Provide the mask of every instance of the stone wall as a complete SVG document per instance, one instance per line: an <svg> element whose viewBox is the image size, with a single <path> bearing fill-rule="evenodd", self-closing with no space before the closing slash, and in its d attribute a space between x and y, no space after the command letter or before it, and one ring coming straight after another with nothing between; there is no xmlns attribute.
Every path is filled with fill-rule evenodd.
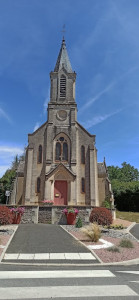
<svg viewBox="0 0 139 300"><path fill-rule="evenodd" d="M52 205L51 207L47 206L43 206L45 207L39 207L38 214L38 223L40 223L51 224L52 222Z"/></svg>
<svg viewBox="0 0 139 300"><path fill-rule="evenodd" d="M67 223L66 217L62 212L65 207L66 206L23 206L25 207L25 211L21 219L21 224L30 223L36 223L53 224L66 225ZM79 211L77 218L80 217L82 220L83 225L89 223L89 218L91 211L94 208L91 206L73 206L73 207L78 209ZM112 213L113 219L115 219L116 218L115 211L113 208ZM7 206L10 208L13 206Z"/></svg>

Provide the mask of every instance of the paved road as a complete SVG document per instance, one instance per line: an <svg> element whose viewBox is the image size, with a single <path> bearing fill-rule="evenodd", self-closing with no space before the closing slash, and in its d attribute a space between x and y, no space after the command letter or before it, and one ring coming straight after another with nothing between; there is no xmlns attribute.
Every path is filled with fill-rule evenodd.
<svg viewBox="0 0 139 300"><path fill-rule="evenodd" d="M137 239L139 240L139 224L136 224L130 231L133 236Z"/></svg>
<svg viewBox="0 0 139 300"><path fill-rule="evenodd" d="M91 253L89 249L83 245L66 232L64 229L59 226L43 224L21 224L18 228L4 256L3 261L21 262L30 262L34 263L38 262L41 263L77 263L94 263L99 262L95 256Z"/></svg>
<svg viewBox="0 0 139 300"><path fill-rule="evenodd" d="M131 300L139 299L139 267L137 266L124 267L120 266L114 266L109 268L103 267L83 268L71 267L73 268L57 268L35 267L4 265L0 265L0 300L7 300L15 299L21 300L25 299L36 300L34 299L43 300L53 299L62 300L92 300L97 299L104 300Z"/></svg>

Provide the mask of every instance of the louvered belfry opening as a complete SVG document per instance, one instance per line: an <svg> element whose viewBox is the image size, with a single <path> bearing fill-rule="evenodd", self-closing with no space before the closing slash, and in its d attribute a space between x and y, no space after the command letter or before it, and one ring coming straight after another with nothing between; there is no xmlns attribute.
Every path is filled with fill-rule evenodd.
<svg viewBox="0 0 139 300"><path fill-rule="evenodd" d="M63 75L61 75L60 82L60 98L65 98L66 96L66 77Z"/></svg>

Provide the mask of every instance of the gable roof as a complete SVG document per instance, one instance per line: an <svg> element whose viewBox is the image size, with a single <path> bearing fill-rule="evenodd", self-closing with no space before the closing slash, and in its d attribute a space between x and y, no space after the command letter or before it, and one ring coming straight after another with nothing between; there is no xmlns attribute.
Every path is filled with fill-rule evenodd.
<svg viewBox="0 0 139 300"><path fill-rule="evenodd" d="M62 168L68 172L74 179L76 176L72 171L72 170L67 168L63 163L59 163L56 167L52 169L48 172L46 173L46 177L49 177L53 174L60 169L62 169Z"/></svg>

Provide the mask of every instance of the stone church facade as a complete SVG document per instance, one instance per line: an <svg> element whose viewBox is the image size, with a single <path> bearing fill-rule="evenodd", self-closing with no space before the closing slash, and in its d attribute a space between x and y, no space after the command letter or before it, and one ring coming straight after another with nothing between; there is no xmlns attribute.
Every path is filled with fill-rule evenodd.
<svg viewBox="0 0 139 300"><path fill-rule="evenodd" d="M12 192L11 203L26 205L40 205L44 199L54 201L54 205L83 205L100 206L106 197L112 197L111 186L108 177L105 161L101 163L97 163L97 151L95 145L95 135L90 134L87 130L80 125L77 120L77 105L75 99L75 90L76 74L72 69L68 55L64 38L63 39L61 47L54 70L50 74L50 81L51 85L50 96L50 100L48 104L48 117L46 122L34 132L28 135L28 145L26 152L25 162L21 162L17 171L16 186L16 193Z"/></svg>

